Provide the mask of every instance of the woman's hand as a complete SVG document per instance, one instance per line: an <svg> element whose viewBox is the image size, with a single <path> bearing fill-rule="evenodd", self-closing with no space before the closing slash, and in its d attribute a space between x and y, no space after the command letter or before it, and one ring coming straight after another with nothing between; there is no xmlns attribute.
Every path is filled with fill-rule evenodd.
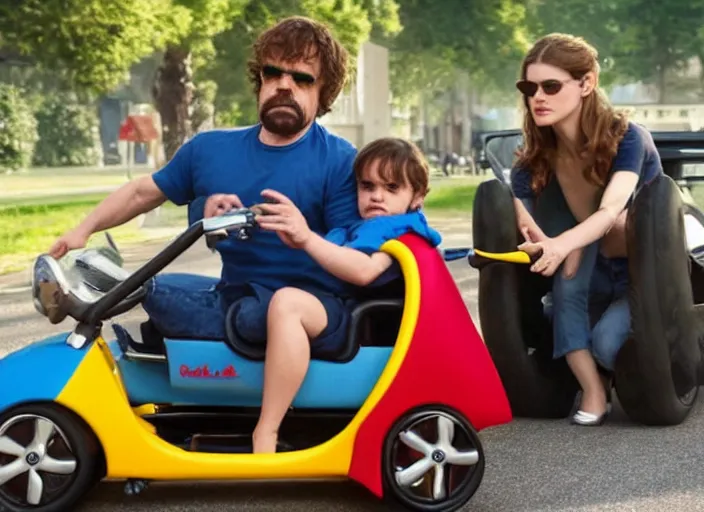
<svg viewBox="0 0 704 512"><path fill-rule="evenodd" d="M520 230L526 242L537 242L545 240L548 238L537 225L532 228L528 226L522 226Z"/></svg>
<svg viewBox="0 0 704 512"><path fill-rule="evenodd" d="M517 247L518 249L527 253L532 256L537 256L542 250L542 254L531 267L532 272L539 273L545 276L552 276L558 269L572 249L565 244L560 238L547 238L537 242L531 242L527 241Z"/></svg>
<svg viewBox="0 0 704 512"><path fill-rule="evenodd" d="M275 203L262 203L254 207L263 213L255 218L261 228L266 230L275 231L284 243L290 247L295 248L303 248L311 237L312 232L309 227L304 217L300 211L289 198L278 192L271 190L264 190L261 195L277 202Z"/></svg>

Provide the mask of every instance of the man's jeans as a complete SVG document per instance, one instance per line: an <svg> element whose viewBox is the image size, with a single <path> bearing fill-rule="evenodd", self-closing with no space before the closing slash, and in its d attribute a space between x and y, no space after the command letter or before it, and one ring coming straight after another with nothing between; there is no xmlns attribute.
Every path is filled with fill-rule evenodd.
<svg viewBox="0 0 704 512"><path fill-rule="evenodd" d="M222 340L226 339L225 328L225 307L222 302L220 293L217 287L219 279L200 275L172 273L159 275L148 282L146 296L143 307L158 330L168 338L205 339Z"/></svg>
<svg viewBox="0 0 704 512"><path fill-rule="evenodd" d="M228 327L236 337L250 344L265 344L267 339L267 320L269 305L275 291L254 283L234 288L230 287L226 293L220 289L220 279L198 275L173 273L158 275L147 284L147 293L143 306L157 330L168 339L228 340ZM315 339L311 347L311 357L332 357L339 352L346 342L349 328L351 310L355 303L352 299L340 298L328 292L307 290L320 301L326 313L327 323L325 328ZM227 313L230 308L234 309L229 320Z"/></svg>

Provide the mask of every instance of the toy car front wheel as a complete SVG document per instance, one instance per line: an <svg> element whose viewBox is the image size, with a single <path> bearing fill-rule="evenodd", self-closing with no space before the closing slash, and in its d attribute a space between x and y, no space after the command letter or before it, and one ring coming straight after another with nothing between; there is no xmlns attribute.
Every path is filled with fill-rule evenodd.
<svg viewBox="0 0 704 512"><path fill-rule="evenodd" d="M383 467L385 494L410 510L429 512L451 512L459 509L470 500L478 488L483 477L485 464L484 455L479 437L467 419L457 412L442 406L433 406L412 411L402 417L389 432L384 444Z"/></svg>
<svg viewBox="0 0 704 512"><path fill-rule="evenodd" d="M73 509L76 504L100 478L100 450L94 437L71 413L56 406L38 404L19 407L0 415L0 509L15 512L30 510L38 512L59 512Z"/></svg>

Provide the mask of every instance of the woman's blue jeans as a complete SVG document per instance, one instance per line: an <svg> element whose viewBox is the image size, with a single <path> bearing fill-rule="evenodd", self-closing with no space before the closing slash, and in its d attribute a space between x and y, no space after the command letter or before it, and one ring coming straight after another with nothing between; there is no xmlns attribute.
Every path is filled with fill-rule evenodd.
<svg viewBox="0 0 704 512"><path fill-rule="evenodd" d="M598 364L606 370L613 370L616 357L630 331L631 318L628 300L628 271L626 258L608 259L599 254L599 243L596 242L584 248L581 263L576 274L570 278L565 278L560 267L553 278L551 305L553 332L554 358L562 357L568 353L582 349L589 350Z"/></svg>
<svg viewBox="0 0 704 512"><path fill-rule="evenodd" d="M571 352L582 349L589 349L598 364L606 370L613 370L617 354L629 335L631 324L631 318L628 297L628 264L626 258L607 258L599 253L600 240L584 248L578 271L570 278L564 277L562 265L553 276L551 297L545 310L552 317L554 358L560 358ZM567 204L557 181L553 178L529 210L540 227L550 237L554 237L575 226L577 222Z"/></svg>

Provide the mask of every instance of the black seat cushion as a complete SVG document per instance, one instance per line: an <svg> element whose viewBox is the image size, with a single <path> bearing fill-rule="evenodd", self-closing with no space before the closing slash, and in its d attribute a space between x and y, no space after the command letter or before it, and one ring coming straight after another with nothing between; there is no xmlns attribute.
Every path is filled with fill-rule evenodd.
<svg viewBox="0 0 704 512"><path fill-rule="evenodd" d="M361 345L369 345L392 346L396 338L400 321L400 313L403 308L403 299L373 299L362 302L355 307L351 313L349 330L346 342L336 354L311 354L314 359L343 363L347 362L354 358ZM256 360L264 360L266 348L266 343L252 343L239 336L233 326L234 324L231 314L234 308L229 308L226 320L227 343L233 351L249 359ZM394 334L377 335L376 331L371 335L372 342L363 340L369 340L370 336L366 335L370 326L375 331L374 324L369 323L370 318L383 319L392 318L391 322L384 320L383 324ZM389 315L390 311L399 314L395 315ZM374 313L381 313L382 315L371 315ZM394 321L395 316L399 319Z"/></svg>

